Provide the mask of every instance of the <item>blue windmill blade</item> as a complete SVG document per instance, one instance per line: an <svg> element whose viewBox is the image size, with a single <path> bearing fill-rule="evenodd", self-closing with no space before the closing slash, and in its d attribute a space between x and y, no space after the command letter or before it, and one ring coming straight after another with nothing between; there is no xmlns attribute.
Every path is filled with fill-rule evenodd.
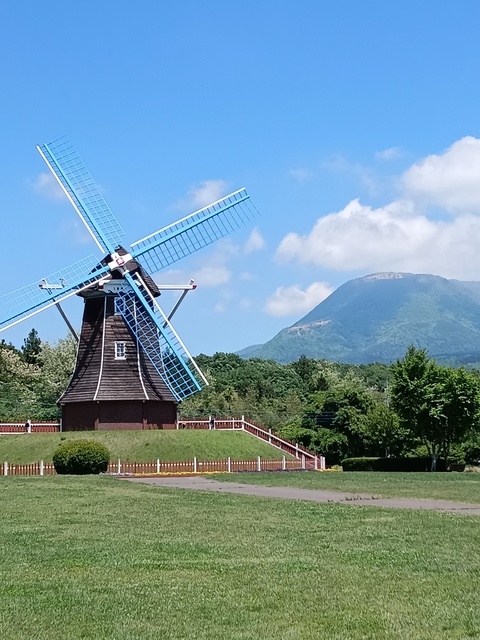
<svg viewBox="0 0 480 640"><path fill-rule="evenodd" d="M244 225L248 221L259 215L246 190L243 188L214 203L132 244L132 254L134 258L138 258L147 268L149 272L153 273L179 260L225 236Z"/></svg>
<svg viewBox="0 0 480 640"><path fill-rule="evenodd" d="M16 290L0 297L0 332L71 296L83 289L103 279L110 271L108 267L99 267L98 258L92 255L69 266L35 283Z"/></svg>
<svg viewBox="0 0 480 640"><path fill-rule="evenodd" d="M37 146L37 148L102 252L111 253L119 244L125 233L120 224L100 193L90 174L74 148L65 136L49 143Z"/></svg>
<svg viewBox="0 0 480 640"><path fill-rule="evenodd" d="M191 356L183 344L158 304L150 294L144 282L138 274L132 276L126 273L125 278L130 286L127 290L120 293L115 299L116 311L121 314L129 328L138 340L143 350L162 379L166 384L177 401L181 400L201 390L208 383Z"/></svg>

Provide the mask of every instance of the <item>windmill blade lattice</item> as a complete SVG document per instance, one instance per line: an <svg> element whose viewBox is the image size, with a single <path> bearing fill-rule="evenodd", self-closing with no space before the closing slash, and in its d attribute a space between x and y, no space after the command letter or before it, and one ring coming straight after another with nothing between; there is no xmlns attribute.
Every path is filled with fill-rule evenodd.
<svg viewBox="0 0 480 640"><path fill-rule="evenodd" d="M49 167L99 247L101 251L111 253L120 243L125 234L124 230L100 193L88 170L74 148L65 136L50 143L41 145L37 147Z"/></svg>
<svg viewBox="0 0 480 640"><path fill-rule="evenodd" d="M126 323L141 345L145 353L176 399L179 401L201 390L207 383L191 356L166 318L158 304L150 295L146 286L138 275L133 276L126 274L125 278L130 286L127 291L122 292L115 298L115 307L117 312L121 314Z"/></svg>
<svg viewBox="0 0 480 640"><path fill-rule="evenodd" d="M0 297L0 331L5 329L57 303L104 278L111 271L106 267L98 268L98 258L91 255L35 283L16 290Z"/></svg>
<svg viewBox="0 0 480 640"><path fill-rule="evenodd" d="M223 237L242 226L259 214L246 190L243 188L200 210L132 244L133 256L144 264L150 272L155 272L183 258Z"/></svg>

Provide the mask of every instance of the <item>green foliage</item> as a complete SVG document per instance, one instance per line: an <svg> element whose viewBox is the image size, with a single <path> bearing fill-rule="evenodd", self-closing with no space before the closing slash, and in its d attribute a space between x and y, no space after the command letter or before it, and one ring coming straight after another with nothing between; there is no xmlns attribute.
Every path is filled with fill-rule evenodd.
<svg viewBox="0 0 480 640"><path fill-rule="evenodd" d="M477 377L462 369L455 370L439 365L433 360L429 358L425 350L410 346L404 359L396 362L392 367L394 378L392 390L392 403L400 419L401 425L426 446L432 459L432 470L435 470L436 461L442 453L447 460L452 445L463 440L468 432L477 429L480 409L480 387Z"/></svg>
<svg viewBox="0 0 480 640"><path fill-rule="evenodd" d="M74 339L70 336L51 345L47 342L41 343L41 350L33 355L36 333L32 335L33 330L25 341L23 352L19 351L4 342L0 343L0 421L6 421L23 422L28 419L35 420L50 420L59 418L59 410L55 403L66 387L73 371L75 362L76 346Z"/></svg>
<svg viewBox="0 0 480 640"><path fill-rule="evenodd" d="M86 440L82 439L64 442L58 446L53 455L53 462L55 469L58 474L84 475L87 474L97 474L106 472L110 458L110 452L106 446L95 440Z"/></svg>
<svg viewBox="0 0 480 640"><path fill-rule="evenodd" d="M24 340L24 343L21 350L24 360L29 364L37 364L40 355L42 350L42 342L40 338L36 329L32 328L28 335Z"/></svg>

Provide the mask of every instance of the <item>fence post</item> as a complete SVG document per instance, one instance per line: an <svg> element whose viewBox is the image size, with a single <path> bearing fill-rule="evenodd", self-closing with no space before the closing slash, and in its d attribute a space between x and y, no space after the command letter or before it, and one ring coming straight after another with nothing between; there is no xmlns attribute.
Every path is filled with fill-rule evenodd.
<svg viewBox="0 0 480 640"><path fill-rule="evenodd" d="M227 473L231 473L231 460L230 455L227 459Z"/></svg>
<svg viewBox="0 0 480 640"><path fill-rule="evenodd" d="M259 455L257 458L257 471L260 472L261 470L261 459Z"/></svg>
<svg viewBox="0 0 480 640"><path fill-rule="evenodd" d="M321 466L321 470L325 470L326 468L325 457L323 456L320 457Z"/></svg>
<svg viewBox="0 0 480 640"><path fill-rule="evenodd" d="M194 473L197 473L197 457L194 457L193 462L194 470L193 468Z"/></svg>
<svg viewBox="0 0 480 640"><path fill-rule="evenodd" d="M306 455L302 454L301 461L302 468L304 471L306 467L305 460L305 456Z"/></svg>
<svg viewBox="0 0 480 640"><path fill-rule="evenodd" d="M160 459L157 458L156 463L156 471L159 475L160 472Z"/></svg>
<svg viewBox="0 0 480 640"><path fill-rule="evenodd" d="M242 427L241 425L242 430L245 430L245 417L242 413L241 422L242 420Z"/></svg>
<svg viewBox="0 0 480 640"><path fill-rule="evenodd" d="M121 474L121 461L119 457L117 464L117 473L120 474Z"/></svg>
<svg viewBox="0 0 480 640"><path fill-rule="evenodd" d="M44 474L44 461L42 460L40 460L40 476L43 476Z"/></svg>
<svg viewBox="0 0 480 640"><path fill-rule="evenodd" d="M295 455L298 460L299 457L299 452L298 443L295 443L295 448L296 450Z"/></svg>
<svg viewBox="0 0 480 640"><path fill-rule="evenodd" d="M286 458L284 454L282 457L282 470L285 471L286 469Z"/></svg>
<svg viewBox="0 0 480 640"><path fill-rule="evenodd" d="M4 476L7 476L8 475L8 471L9 467L8 468L8 463L6 460L4 463Z"/></svg>
<svg viewBox="0 0 480 640"><path fill-rule="evenodd" d="M268 440L271 445L272 440L271 435L272 435L272 431L270 427L269 430L269 438Z"/></svg>
<svg viewBox="0 0 480 640"><path fill-rule="evenodd" d="M317 470L318 470L318 456L315 455L314 462L314 469Z"/></svg>

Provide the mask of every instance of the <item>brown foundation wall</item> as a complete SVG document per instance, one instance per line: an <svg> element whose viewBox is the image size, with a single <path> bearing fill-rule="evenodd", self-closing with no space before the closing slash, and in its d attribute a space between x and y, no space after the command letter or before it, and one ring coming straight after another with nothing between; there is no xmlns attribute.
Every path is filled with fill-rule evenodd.
<svg viewBox="0 0 480 640"><path fill-rule="evenodd" d="M176 427L177 407L174 402L150 401L101 401L91 402L65 403L62 407L62 431L118 430L172 429Z"/></svg>

